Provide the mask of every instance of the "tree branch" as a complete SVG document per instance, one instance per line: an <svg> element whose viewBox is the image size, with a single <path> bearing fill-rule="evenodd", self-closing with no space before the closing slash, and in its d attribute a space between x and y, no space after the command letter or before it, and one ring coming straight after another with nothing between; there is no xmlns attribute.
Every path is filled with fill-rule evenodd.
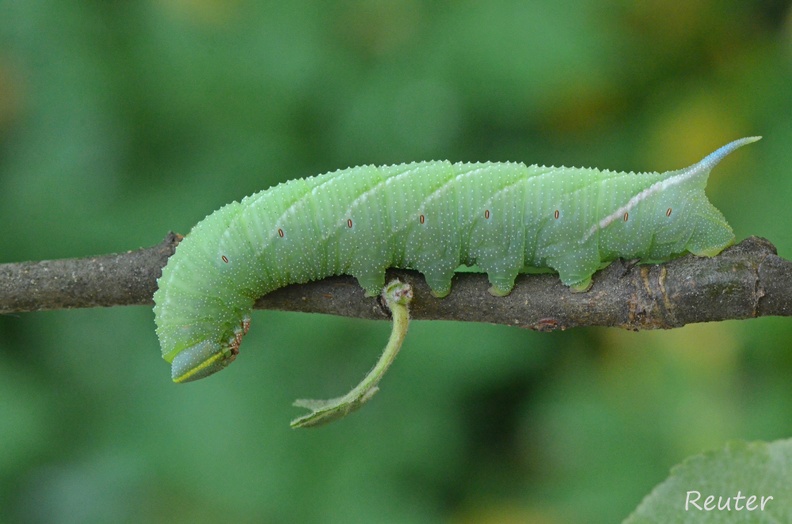
<svg viewBox="0 0 792 524"><path fill-rule="evenodd" d="M168 259L174 252L182 236L170 232L161 243L155 246L122 253L75 259L65 259L46 261L0 264L0 314L8 313L77 308L104 307L123 305L153 305L153 294L157 288L156 281Z"/></svg>
<svg viewBox="0 0 792 524"><path fill-rule="evenodd" d="M777 256L775 248L768 240L751 237L712 258L701 258L690 255L657 265L640 265L618 260L595 275L593 287L587 293L572 293L552 274L519 276L513 292L508 297L492 297L487 291L489 285L485 274L461 273L455 277L451 294L442 300L432 297L422 276L413 270L389 270L389 277L398 277L413 286L412 318L474 321L511 325L540 330L564 329L577 326L614 326L632 330L680 327L689 323L771 316L792 316L792 263ZM159 245L125 253L78 259L0 264L0 314L43 310L124 305L151 305L157 277L181 238L171 232ZM366 298L353 277L340 276L300 285L290 285L259 299L255 308L322 313L372 319L385 319L389 316L374 298Z"/></svg>

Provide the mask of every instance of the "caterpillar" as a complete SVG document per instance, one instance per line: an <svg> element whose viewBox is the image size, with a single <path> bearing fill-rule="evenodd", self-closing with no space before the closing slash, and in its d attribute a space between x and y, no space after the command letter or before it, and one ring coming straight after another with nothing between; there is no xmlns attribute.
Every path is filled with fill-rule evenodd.
<svg viewBox="0 0 792 524"><path fill-rule="evenodd" d="M576 291L586 291L596 270L618 258L659 261L687 252L702 256L715 256L734 241L734 234L724 217L708 200L704 192L710 170L731 152L761 137L747 137L727 144L691 166L677 171L637 173L581 168L552 167L506 162L464 163L433 161L384 166L364 165L283 183L222 207L197 224L180 244L159 277L154 312L163 358L171 363L174 382L192 381L220 371L236 358L243 335L247 332L255 299L282 286L343 274L354 275L369 297L380 293L388 267L409 268L422 272L434 295L441 298L450 292L452 275L459 266L476 266L488 275L492 295L508 295L518 274L539 267L556 271L561 281Z"/></svg>

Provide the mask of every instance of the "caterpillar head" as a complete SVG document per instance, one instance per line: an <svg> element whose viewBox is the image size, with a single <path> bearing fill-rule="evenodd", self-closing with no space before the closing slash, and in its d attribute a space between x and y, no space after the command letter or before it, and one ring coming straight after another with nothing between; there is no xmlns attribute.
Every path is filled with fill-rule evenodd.
<svg viewBox="0 0 792 524"><path fill-rule="evenodd" d="M172 378L174 382L179 383L194 381L208 376L227 367L238 355L243 336L247 333L250 323L250 317L246 315L233 332L233 336L222 342L211 340L204 340L179 352L172 361Z"/></svg>

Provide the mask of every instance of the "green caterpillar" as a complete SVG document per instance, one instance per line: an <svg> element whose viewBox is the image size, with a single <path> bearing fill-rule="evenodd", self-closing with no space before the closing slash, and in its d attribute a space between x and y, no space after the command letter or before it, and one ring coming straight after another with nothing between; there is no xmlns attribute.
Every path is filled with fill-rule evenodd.
<svg viewBox="0 0 792 524"><path fill-rule="evenodd" d="M688 168L664 173L631 173L508 163L456 163L433 161L379 167L367 165L287 182L227 205L198 223L180 244L159 278L154 310L164 360L172 363L173 381L182 382L200 379L224 368L236 358L243 335L247 332L255 299L279 287L340 274L354 275L370 297L382 291L386 267L412 268L422 272L434 294L441 298L450 292L452 275L460 265L476 266L488 275L493 295L509 294L517 274L536 267L557 270L562 282L578 291L587 290L594 272L616 258L663 260L684 252L713 257L733 242L734 236L723 215L706 199L704 191L710 170L730 152L761 137L748 137L729 143Z"/></svg>

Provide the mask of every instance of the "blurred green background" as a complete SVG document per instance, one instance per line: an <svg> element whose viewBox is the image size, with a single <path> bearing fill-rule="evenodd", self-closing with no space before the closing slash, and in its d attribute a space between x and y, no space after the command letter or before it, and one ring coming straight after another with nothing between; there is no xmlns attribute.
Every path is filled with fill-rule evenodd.
<svg viewBox="0 0 792 524"><path fill-rule="evenodd" d="M687 166L730 140L759 133L765 139L730 156L711 176L708 195L729 219L739 239L756 234L772 240L783 257L792 258L792 148L792 12L788 1L555 1L424 2L418 1L265 2L213 0L84 1L0 0L0 262L87 256L154 245L171 229L182 233L220 205L285 180L359 164L435 159L506 161L660 171ZM792 320L772 318L692 326L667 332L630 333L613 329L583 329L546 334L478 324L414 322L402 353L371 404L348 419L317 430L291 431L287 421L303 412L289 406L294 398L338 396L359 380L374 362L389 333L388 323L258 311L237 363L207 380L176 387L158 348L150 307L129 307L0 316L0 522L614 522L624 518L681 459L734 438L772 440L792 435Z"/></svg>

